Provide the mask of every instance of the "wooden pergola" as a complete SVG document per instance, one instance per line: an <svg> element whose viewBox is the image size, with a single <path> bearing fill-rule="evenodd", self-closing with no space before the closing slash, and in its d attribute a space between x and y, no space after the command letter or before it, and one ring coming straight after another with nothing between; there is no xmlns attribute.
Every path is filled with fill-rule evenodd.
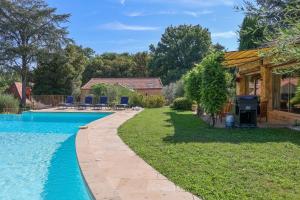
<svg viewBox="0 0 300 200"><path fill-rule="evenodd" d="M282 112L274 114L279 103L273 95L278 95L278 90L280 90L280 84L281 76L276 74L272 73L273 69L277 68L281 68L288 67L296 63L292 62L285 63L278 65L272 64L270 57L265 57L261 56L261 52L269 51L269 48L264 48L260 49L256 49L240 51L225 52L225 58L224 65L229 68L233 67L237 68L237 85L236 91L237 95L249 95L249 77L256 77L260 82L260 94L259 94L261 102L266 102L269 117L270 119L274 115L281 114L279 115L284 117L277 119L279 120L287 118L289 122L294 122L294 119L300 119L300 115L291 113Z"/></svg>

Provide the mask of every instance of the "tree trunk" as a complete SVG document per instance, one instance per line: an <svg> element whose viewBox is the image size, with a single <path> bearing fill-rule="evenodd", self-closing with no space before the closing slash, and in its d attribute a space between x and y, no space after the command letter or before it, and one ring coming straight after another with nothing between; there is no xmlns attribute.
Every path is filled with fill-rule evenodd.
<svg viewBox="0 0 300 200"><path fill-rule="evenodd" d="M215 121L216 123L215 115L213 114L211 114L212 122L212 127L215 127Z"/></svg>
<svg viewBox="0 0 300 200"><path fill-rule="evenodd" d="M22 89L21 104L21 105L23 109L26 105L26 91L27 75L27 71L26 60L24 56L22 59L21 80L22 78Z"/></svg>
<svg viewBox="0 0 300 200"><path fill-rule="evenodd" d="M23 108L26 106L26 84L27 80L26 78L26 74L21 73L23 74L21 75L22 79L22 91L21 104Z"/></svg>
<svg viewBox="0 0 300 200"><path fill-rule="evenodd" d="M201 117L202 116L204 112L201 107L200 104L197 104L197 114L195 114L199 117Z"/></svg>

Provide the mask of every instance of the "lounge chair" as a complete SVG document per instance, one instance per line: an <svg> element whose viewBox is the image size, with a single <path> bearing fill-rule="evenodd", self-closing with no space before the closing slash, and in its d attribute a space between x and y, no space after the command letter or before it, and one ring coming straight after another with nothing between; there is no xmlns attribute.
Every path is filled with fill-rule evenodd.
<svg viewBox="0 0 300 200"><path fill-rule="evenodd" d="M108 105L108 97L106 96L101 96L99 99L99 101L96 105L95 103L95 108L98 108L103 109L101 108L106 107L107 109Z"/></svg>
<svg viewBox="0 0 300 200"><path fill-rule="evenodd" d="M93 98L92 96L88 96L84 98L86 99L85 100L84 103L80 103L78 106L78 108L84 108L91 107L92 106Z"/></svg>
<svg viewBox="0 0 300 200"><path fill-rule="evenodd" d="M65 103L59 104L60 107L66 108L70 107L74 107L74 100L73 96L67 96Z"/></svg>
<svg viewBox="0 0 300 200"><path fill-rule="evenodd" d="M116 107L117 109L122 108L124 109L129 107L129 103L127 102L129 102L129 98L127 97L121 97L120 102L120 104L117 104Z"/></svg>

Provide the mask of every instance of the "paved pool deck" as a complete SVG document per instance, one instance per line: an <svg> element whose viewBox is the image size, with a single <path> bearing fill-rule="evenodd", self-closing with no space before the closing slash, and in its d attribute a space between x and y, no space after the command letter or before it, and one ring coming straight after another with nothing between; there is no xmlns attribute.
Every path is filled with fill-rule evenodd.
<svg viewBox="0 0 300 200"><path fill-rule="evenodd" d="M101 119L95 121L87 125L86 129L82 129L78 132L76 140L76 149L80 167L85 180L89 188L95 199L100 200L181 200L200 200L197 197L185 191L177 186L155 170L142 159L133 152L120 138L117 133L118 127L141 111L126 110L124 111L118 111L113 114Z"/></svg>

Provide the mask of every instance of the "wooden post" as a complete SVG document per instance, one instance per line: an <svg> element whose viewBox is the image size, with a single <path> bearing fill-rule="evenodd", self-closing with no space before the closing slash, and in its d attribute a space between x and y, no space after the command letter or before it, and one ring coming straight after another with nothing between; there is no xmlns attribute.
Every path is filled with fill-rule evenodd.
<svg viewBox="0 0 300 200"><path fill-rule="evenodd" d="M262 77L261 84L261 97L260 97L262 102L265 101L269 102L268 103L268 110L272 110L272 104L273 106L272 99L273 94L272 85L272 70L270 67L264 66L262 64L261 69L261 79Z"/></svg>
<svg viewBox="0 0 300 200"><path fill-rule="evenodd" d="M247 79L248 78L244 75L240 75L239 78L239 82L236 83L236 87L237 95L246 95Z"/></svg>

